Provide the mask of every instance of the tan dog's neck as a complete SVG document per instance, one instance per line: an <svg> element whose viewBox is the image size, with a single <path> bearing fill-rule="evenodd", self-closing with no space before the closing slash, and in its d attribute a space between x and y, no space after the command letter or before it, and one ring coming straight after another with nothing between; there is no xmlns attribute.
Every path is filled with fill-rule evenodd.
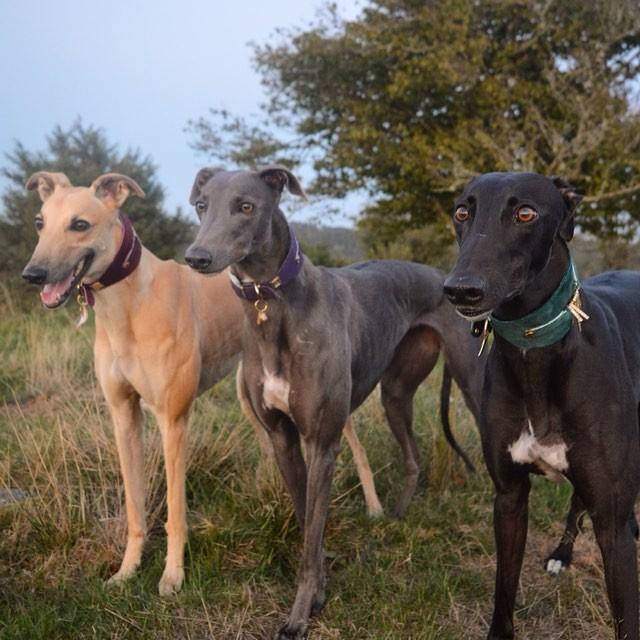
<svg viewBox="0 0 640 640"><path fill-rule="evenodd" d="M140 261L137 268L123 280L103 289L94 289L96 320L104 322L104 326L107 333L125 331L132 317L136 314L144 314L144 308L153 309L153 292L151 287L155 277L158 265L162 263L158 258L143 246Z"/></svg>

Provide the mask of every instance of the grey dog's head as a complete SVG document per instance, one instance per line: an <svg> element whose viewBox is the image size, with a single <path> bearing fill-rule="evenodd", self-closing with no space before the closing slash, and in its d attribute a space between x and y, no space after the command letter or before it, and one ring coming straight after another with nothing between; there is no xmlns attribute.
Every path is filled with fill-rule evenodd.
<svg viewBox="0 0 640 640"><path fill-rule="evenodd" d="M269 238L271 217L278 207L283 189L287 187L292 194L305 197L297 178L286 168L279 166L270 166L260 171L228 171L218 168L204 168L198 172L191 191L190 200L200 220L200 227L194 241L185 253L186 262L194 269L203 273L219 272L228 266L242 261Z"/></svg>

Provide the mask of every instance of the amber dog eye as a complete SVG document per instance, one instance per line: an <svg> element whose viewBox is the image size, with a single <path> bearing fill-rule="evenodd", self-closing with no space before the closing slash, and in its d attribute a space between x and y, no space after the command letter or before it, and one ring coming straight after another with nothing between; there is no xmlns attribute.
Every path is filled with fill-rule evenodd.
<svg viewBox="0 0 640 640"><path fill-rule="evenodd" d="M241 210L242 212L247 214L252 212L254 208L254 204L247 202L245 202L241 204Z"/></svg>
<svg viewBox="0 0 640 640"><path fill-rule="evenodd" d="M516 212L516 220L521 223L528 223L533 221L538 217L538 213L531 207L526 205L519 208Z"/></svg>
<svg viewBox="0 0 640 640"><path fill-rule="evenodd" d="M458 222L464 222L468 220L469 216L469 212L466 207L461 205L456 208L454 215L455 220Z"/></svg>

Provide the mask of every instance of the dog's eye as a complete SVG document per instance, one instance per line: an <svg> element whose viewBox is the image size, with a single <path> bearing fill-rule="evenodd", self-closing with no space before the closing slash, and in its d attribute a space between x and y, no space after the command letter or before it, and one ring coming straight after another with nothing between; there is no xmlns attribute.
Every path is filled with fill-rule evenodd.
<svg viewBox="0 0 640 640"><path fill-rule="evenodd" d="M464 206L462 205L457 207L454 213L454 217L457 222L464 222L468 220L469 216L469 210Z"/></svg>
<svg viewBox="0 0 640 640"><path fill-rule="evenodd" d="M44 226L44 221L42 218L38 217L36 217L35 222L35 226L37 231L41 231Z"/></svg>
<svg viewBox="0 0 640 640"><path fill-rule="evenodd" d="M533 221L538 217L538 213L531 207L526 205L519 208L516 212L516 218L517 222L524 223L528 223Z"/></svg>
<svg viewBox="0 0 640 640"><path fill-rule="evenodd" d="M203 201L198 201L195 203L195 207L197 214L201 215L205 213L207 208L206 203Z"/></svg>
<svg viewBox="0 0 640 640"><path fill-rule="evenodd" d="M86 231L91 227L90 223L85 220L81 219L76 219L72 221L70 226L70 230L80 232Z"/></svg>
<svg viewBox="0 0 640 640"><path fill-rule="evenodd" d="M240 207L242 212L248 214L254 211L254 205L251 203L247 202L243 202Z"/></svg>

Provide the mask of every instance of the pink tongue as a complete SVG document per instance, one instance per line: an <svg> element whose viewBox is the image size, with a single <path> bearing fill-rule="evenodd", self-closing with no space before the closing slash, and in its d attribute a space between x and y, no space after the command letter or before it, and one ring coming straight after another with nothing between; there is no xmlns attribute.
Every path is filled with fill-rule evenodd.
<svg viewBox="0 0 640 640"><path fill-rule="evenodd" d="M73 281L73 272L63 281L51 284L46 284L40 293L40 298L44 304L50 306L56 303L67 291Z"/></svg>

